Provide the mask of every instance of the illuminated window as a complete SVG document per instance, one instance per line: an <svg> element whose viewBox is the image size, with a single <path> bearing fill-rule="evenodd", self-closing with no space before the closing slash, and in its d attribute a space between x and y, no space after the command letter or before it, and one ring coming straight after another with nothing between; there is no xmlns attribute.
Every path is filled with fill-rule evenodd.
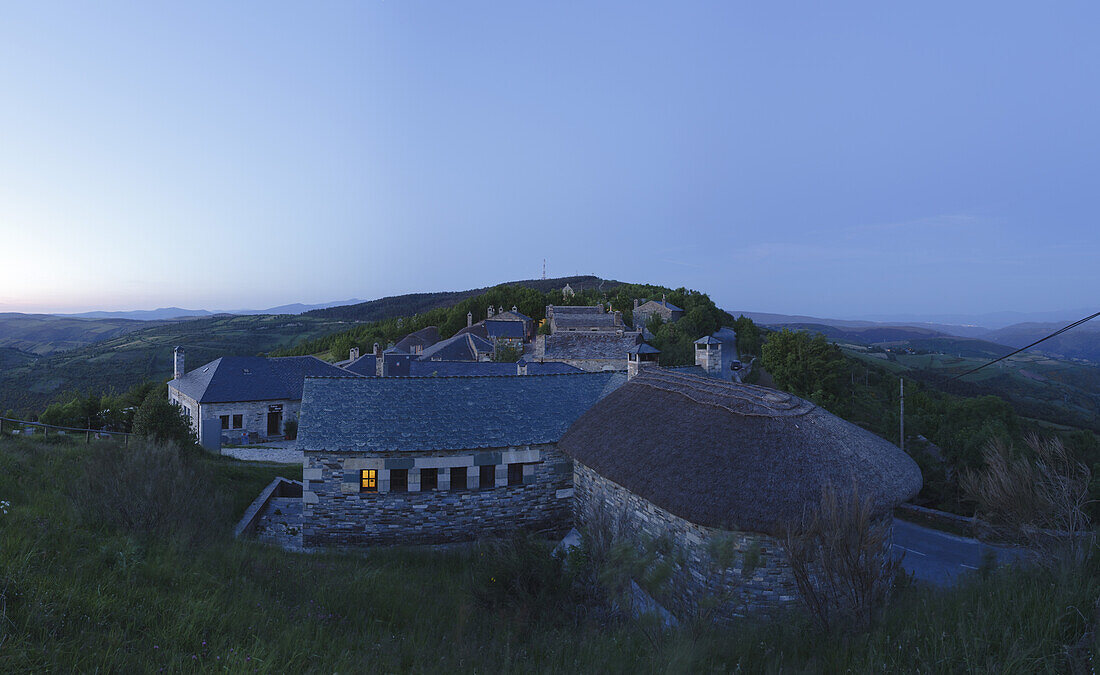
<svg viewBox="0 0 1100 675"><path fill-rule="evenodd" d="M377 492L377 469L366 469L361 471L360 492Z"/></svg>

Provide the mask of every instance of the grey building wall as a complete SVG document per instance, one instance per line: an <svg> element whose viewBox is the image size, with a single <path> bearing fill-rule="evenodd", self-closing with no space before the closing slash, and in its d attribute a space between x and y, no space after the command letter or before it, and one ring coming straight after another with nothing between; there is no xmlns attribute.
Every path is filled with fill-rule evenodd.
<svg viewBox="0 0 1100 675"><path fill-rule="evenodd" d="M657 600L682 619L702 615L724 620L749 614L760 615L772 614L797 598L797 588L785 555L776 539L763 534L728 531L697 525L666 511L602 476L579 462L574 462L574 515L578 526L583 527L597 521L616 523L622 533L638 542L666 538L673 546L666 558L673 561L673 571L669 579L656 593ZM732 553L730 566L722 568L715 557L722 548Z"/></svg>
<svg viewBox="0 0 1100 675"><path fill-rule="evenodd" d="M169 400L181 406L186 412L191 422L192 432L199 434L199 420L219 419L223 415L230 415L230 429L222 430L222 434L230 443L237 442L244 433L262 437L268 437L268 414L273 406L281 406L281 416L277 435L282 435L284 426L288 419L298 419L301 405L301 400L287 400L253 401L201 404L172 387L169 387ZM243 426L240 430L232 428L232 415L241 414Z"/></svg>
<svg viewBox="0 0 1100 675"><path fill-rule="evenodd" d="M438 452L356 452L304 451L303 545L358 545L433 544L474 540L481 536L505 534L521 529L561 533L569 528L572 518L572 461L551 444L494 449ZM378 493L360 493L360 471L374 468L378 473ZM390 473L396 469L408 470L408 492L390 492ZM438 488L422 492L419 471L424 468L438 468ZM494 465L495 485L491 488L479 489L480 466ZM508 465L512 463L524 464L522 485L508 485ZM467 486L450 485L451 467L467 467Z"/></svg>

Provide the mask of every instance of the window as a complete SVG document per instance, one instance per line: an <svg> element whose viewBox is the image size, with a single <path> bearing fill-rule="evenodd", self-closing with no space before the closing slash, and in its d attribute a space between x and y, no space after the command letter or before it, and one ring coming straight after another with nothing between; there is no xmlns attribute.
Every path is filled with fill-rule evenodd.
<svg viewBox="0 0 1100 675"><path fill-rule="evenodd" d="M392 469L390 472L390 492L406 492L408 489L408 469Z"/></svg>
<svg viewBox="0 0 1100 675"><path fill-rule="evenodd" d="M467 488L467 467L453 467L450 471L450 484L452 490L459 490Z"/></svg>
<svg viewBox="0 0 1100 675"><path fill-rule="evenodd" d="M361 471L360 482L360 492L377 492L377 469L366 469Z"/></svg>
<svg viewBox="0 0 1100 675"><path fill-rule="evenodd" d="M221 429L225 430L230 428L230 415L221 415L220 418L221 425Z"/></svg>
<svg viewBox="0 0 1100 675"><path fill-rule="evenodd" d="M243 429L243 414L237 414L232 416L233 429Z"/></svg>
<svg viewBox="0 0 1100 675"><path fill-rule="evenodd" d="M480 467L479 486L482 489L495 487L495 465L484 465Z"/></svg>
<svg viewBox="0 0 1100 675"><path fill-rule="evenodd" d="M512 486L523 485L523 463L512 463L508 465L508 485Z"/></svg>
<svg viewBox="0 0 1100 675"><path fill-rule="evenodd" d="M420 487L421 491L435 490L438 486L438 469L434 468L421 469L420 476Z"/></svg>

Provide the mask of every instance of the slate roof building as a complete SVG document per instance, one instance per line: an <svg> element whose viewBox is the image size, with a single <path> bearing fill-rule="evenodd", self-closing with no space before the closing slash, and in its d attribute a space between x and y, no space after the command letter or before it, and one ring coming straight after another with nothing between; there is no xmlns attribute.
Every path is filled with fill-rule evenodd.
<svg viewBox="0 0 1100 675"><path fill-rule="evenodd" d="M283 437L286 421L298 418L305 376L347 376L347 372L312 356L274 358L250 356L229 356L219 358L189 372L184 372L184 349L177 347L175 351L175 378L168 383L168 399L181 408L204 447L219 448L223 438L228 441L266 439Z"/></svg>
<svg viewBox="0 0 1100 675"><path fill-rule="evenodd" d="M429 326L407 335L394 345L394 349L406 353L416 355L422 353L423 350L439 342L441 338L438 328L434 326Z"/></svg>
<svg viewBox="0 0 1100 675"><path fill-rule="evenodd" d="M476 377L309 378L305 386L298 446L304 452L303 545L428 544L471 540L480 536L522 529L558 532L569 528L572 499L572 462L555 448L558 440L572 423L598 400L626 381L621 373L577 373L568 375Z"/></svg>
<svg viewBox="0 0 1100 675"><path fill-rule="evenodd" d="M418 356L418 360L475 361L486 361L491 360L495 345L489 340L470 333L460 333L445 340L438 342L422 351Z"/></svg>
<svg viewBox="0 0 1100 675"><path fill-rule="evenodd" d="M819 504L824 486L831 485L845 499L855 493L871 501L874 518L890 519L894 507L918 494L922 484L921 472L911 458L890 443L795 396L774 390L657 368L645 370L594 405L560 438L559 449L574 460L575 517L580 524L592 523L608 515L622 522L632 538L666 538L672 545L672 572L665 594L657 600L682 617L697 613L704 598L725 598L717 609L719 617L729 618L745 612L772 612L796 597L797 589L777 537ZM724 546L735 555L722 562L713 552Z"/></svg>
<svg viewBox="0 0 1100 675"><path fill-rule="evenodd" d="M683 315L683 310L667 301L667 296L663 296L660 301L653 300L645 301L639 304L639 300L635 299L632 314L632 319L634 327L639 330L645 327L653 316L659 316L664 323L677 322Z"/></svg>
<svg viewBox="0 0 1100 675"><path fill-rule="evenodd" d="M546 318L549 323L551 334L561 332L617 332L623 330L623 325L621 312L608 312L602 304L594 306L561 306L547 305L546 310Z"/></svg>
<svg viewBox="0 0 1100 675"><path fill-rule="evenodd" d="M565 331L537 337L530 359L534 361L550 362L555 361L568 364L586 371L623 370L627 368L627 358L630 351L642 342L640 332L583 332Z"/></svg>

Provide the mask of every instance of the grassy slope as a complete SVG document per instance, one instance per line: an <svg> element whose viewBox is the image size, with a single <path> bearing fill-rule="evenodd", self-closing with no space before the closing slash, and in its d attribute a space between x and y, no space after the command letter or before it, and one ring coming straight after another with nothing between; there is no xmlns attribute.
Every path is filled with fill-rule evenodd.
<svg viewBox="0 0 1100 675"><path fill-rule="evenodd" d="M363 671L556 672L834 672L907 671L1064 672L1068 667L1064 646L1079 642L1100 586L1093 574L995 573L950 593L907 588L876 629L864 636L818 636L798 617L770 625L745 624L728 630L707 627L657 634L633 623L598 624L575 616L568 605L487 610L475 604L470 589L495 580L475 578L469 570L486 568L473 550L446 551L375 550L359 555L333 553L295 554L227 538L232 522L265 483L286 469L210 459L217 481L194 489L228 491L234 512L209 526L215 537L203 547L180 546L158 539L143 540L81 522L63 489L80 475L82 447L0 439L0 498L12 501L11 512L0 517L0 671L196 672L222 668L235 672L359 672Z"/></svg>
<svg viewBox="0 0 1100 675"><path fill-rule="evenodd" d="M163 325L166 321L149 322L127 319L82 319L49 315L0 313L0 347L10 347L40 356L44 356L96 343L155 325Z"/></svg>

